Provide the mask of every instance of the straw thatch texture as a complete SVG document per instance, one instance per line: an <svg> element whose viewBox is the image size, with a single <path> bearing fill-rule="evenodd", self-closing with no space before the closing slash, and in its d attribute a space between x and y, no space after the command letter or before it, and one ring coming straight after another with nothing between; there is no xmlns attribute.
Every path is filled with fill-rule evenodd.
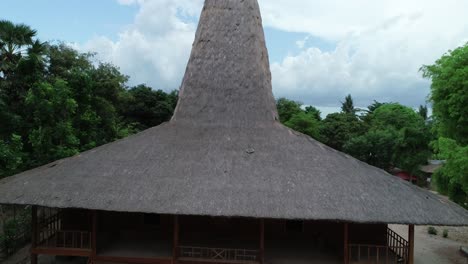
<svg viewBox="0 0 468 264"><path fill-rule="evenodd" d="M271 90L271 79L257 0L206 0L191 57L181 90L179 105L171 122L147 130L127 138L92 150L0 181L0 203L31 204L54 207L65 207L120 211L221 216L234 216L297 219L315 219L377 223L428 224L441 225L468 225L468 212L456 204L439 199L437 196L326 146L306 136L288 129L275 120L276 111Z"/></svg>

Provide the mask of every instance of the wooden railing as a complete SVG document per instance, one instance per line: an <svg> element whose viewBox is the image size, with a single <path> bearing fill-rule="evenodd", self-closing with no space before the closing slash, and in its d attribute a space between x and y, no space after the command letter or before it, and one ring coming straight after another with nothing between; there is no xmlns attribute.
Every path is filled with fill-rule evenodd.
<svg viewBox="0 0 468 264"><path fill-rule="evenodd" d="M408 247L409 243L402 237L392 230L387 228L387 244L385 245L354 244L348 244L349 252L349 263L373 263L378 264L382 263L389 264L404 264L408 263Z"/></svg>
<svg viewBox="0 0 468 264"><path fill-rule="evenodd" d="M240 249L220 248L198 247L180 246L178 251L178 255L180 259L185 259L208 260L215 260L219 262L232 262L245 263L258 262L259 258L259 250Z"/></svg>
<svg viewBox="0 0 468 264"><path fill-rule="evenodd" d="M42 247L51 248L60 248L83 249L91 249L91 232L87 231L75 231L65 230L67 231L59 230L41 230L39 237L39 242L38 246Z"/></svg>
<svg viewBox="0 0 468 264"><path fill-rule="evenodd" d="M404 264L408 258L409 249L409 245L408 241L389 228L387 228L387 244L390 249L397 255L401 258L405 260Z"/></svg>
<svg viewBox="0 0 468 264"><path fill-rule="evenodd" d="M59 211L57 211L53 213L46 216L47 215L43 215L43 217L39 218L38 222L38 226L39 230L47 229L50 230L60 230L61 228L61 215Z"/></svg>
<svg viewBox="0 0 468 264"><path fill-rule="evenodd" d="M389 246L381 245L352 244L349 244L349 263L373 263L378 264L382 263L389 264L402 264L406 263L405 260L400 257L391 250Z"/></svg>

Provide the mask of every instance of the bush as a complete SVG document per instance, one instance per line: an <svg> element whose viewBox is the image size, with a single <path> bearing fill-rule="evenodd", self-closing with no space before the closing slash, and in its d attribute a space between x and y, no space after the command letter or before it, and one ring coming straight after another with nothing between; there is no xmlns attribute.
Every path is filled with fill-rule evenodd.
<svg viewBox="0 0 468 264"><path fill-rule="evenodd" d="M6 220L3 229L3 233L0 237L0 252L7 256L8 256L16 252L16 250L22 247L27 244L30 239L31 229L31 212L29 208L23 208L19 213L15 219L10 219Z"/></svg>
<svg viewBox="0 0 468 264"><path fill-rule="evenodd" d="M437 235L438 233L437 229L431 226L429 227L428 228L428 234L433 235Z"/></svg>
<svg viewBox="0 0 468 264"><path fill-rule="evenodd" d="M448 231L449 230L445 229L443 231L443 237L446 238L448 237Z"/></svg>

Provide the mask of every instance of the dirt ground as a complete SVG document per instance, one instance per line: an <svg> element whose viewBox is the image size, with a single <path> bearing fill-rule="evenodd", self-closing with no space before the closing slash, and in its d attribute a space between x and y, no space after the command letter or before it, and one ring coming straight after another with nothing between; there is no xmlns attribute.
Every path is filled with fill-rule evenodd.
<svg viewBox="0 0 468 264"><path fill-rule="evenodd" d="M460 252L460 246L468 247L468 227L434 227L438 230L438 235L429 235L427 231L429 226L415 226L415 264L468 264L468 258ZM400 225L389 225L390 228L406 239L408 238L408 227ZM448 238L443 238L442 235L444 229L448 229Z"/></svg>

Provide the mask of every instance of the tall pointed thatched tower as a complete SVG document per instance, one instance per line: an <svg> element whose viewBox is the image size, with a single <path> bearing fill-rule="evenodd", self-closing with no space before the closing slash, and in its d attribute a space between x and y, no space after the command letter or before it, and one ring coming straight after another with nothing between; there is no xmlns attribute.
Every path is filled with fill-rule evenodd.
<svg viewBox="0 0 468 264"><path fill-rule="evenodd" d="M395 223L417 225L468 225L468 214L466 210L433 194L322 144L309 137L285 127L279 123L271 85L271 77L258 3L254 0L206 0L190 58L180 91L179 103L171 121L129 137L59 161L4 179L0 183L0 203L68 209L88 209L94 212L109 212L146 213L168 215L238 217L257 219L320 221L322 227L332 223L379 224ZM174 262L186 251L175 242ZM95 239L102 222L94 222L91 233ZM96 240L93 240L90 256L96 260ZM260 246L259 257L254 260L263 262L264 247ZM347 229L345 229L345 257L348 253ZM180 232L176 228L174 234L177 238Z"/></svg>

